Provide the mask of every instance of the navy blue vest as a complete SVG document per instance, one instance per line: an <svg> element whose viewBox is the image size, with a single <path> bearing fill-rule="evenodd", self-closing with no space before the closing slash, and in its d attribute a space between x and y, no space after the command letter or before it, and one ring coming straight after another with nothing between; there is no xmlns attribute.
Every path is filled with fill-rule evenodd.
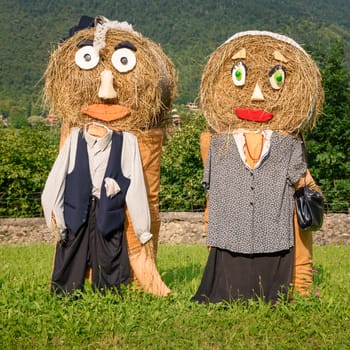
<svg viewBox="0 0 350 350"><path fill-rule="evenodd" d="M125 216L125 197L130 183L129 179L123 176L121 168L121 158L123 138L123 134L119 133L113 132L112 137L111 150L104 178L108 177L113 178L118 184L120 188L120 192L111 198L107 197L104 180L101 186L101 192L96 214L96 223L98 231L105 237L109 237L118 231L123 231ZM66 181L64 195L64 217L66 225L74 234L87 222L92 189L92 183L89 166L89 162L87 148L87 144L83 136L82 132L79 132L77 145L77 149L75 163L73 171L66 176Z"/></svg>

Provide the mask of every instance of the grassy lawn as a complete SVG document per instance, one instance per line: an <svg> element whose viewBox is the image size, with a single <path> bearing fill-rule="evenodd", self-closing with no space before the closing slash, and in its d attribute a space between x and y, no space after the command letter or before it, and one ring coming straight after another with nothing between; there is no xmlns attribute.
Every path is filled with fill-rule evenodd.
<svg viewBox="0 0 350 350"><path fill-rule="evenodd" d="M268 305L253 302L246 306L238 302L228 305L199 305L189 301L199 284L207 255L206 248L201 246L160 246L158 265L164 279L173 292L169 298L159 298L126 289L124 300L110 294L103 296L92 292L89 288L77 298L55 298L49 292L49 288L53 249L50 245L41 244L22 246L0 246L0 349L216 349L350 349L350 246L314 246L314 290L310 298L298 299L292 303L280 304L273 308Z"/></svg>

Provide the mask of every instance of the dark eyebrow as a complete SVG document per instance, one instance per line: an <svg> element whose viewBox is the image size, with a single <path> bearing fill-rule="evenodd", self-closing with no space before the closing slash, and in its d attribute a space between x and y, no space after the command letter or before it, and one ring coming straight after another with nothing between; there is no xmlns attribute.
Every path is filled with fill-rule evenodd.
<svg viewBox="0 0 350 350"><path fill-rule="evenodd" d="M122 41L124 42L121 42L115 46L115 50L122 48L127 48L133 51L137 51L137 49L131 42L127 41Z"/></svg>
<svg viewBox="0 0 350 350"><path fill-rule="evenodd" d="M89 39L85 39L81 41L77 44L78 49L79 48L86 46L93 46L93 40Z"/></svg>

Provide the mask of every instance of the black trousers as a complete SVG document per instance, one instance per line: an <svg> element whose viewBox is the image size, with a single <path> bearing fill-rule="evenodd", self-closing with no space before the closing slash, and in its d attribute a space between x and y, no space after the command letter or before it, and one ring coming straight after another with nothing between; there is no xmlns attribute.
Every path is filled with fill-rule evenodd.
<svg viewBox="0 0 350 350"><path fill-rule="evenodd" d="M83 289L87 268L91 266L92 272L92 287L104 293L107 289L120 291L120 285L127 285L130 281L130 267L127 248L126 238L124 232L118 232L106 240L96 228L96 213L98 209L99 200L93 197L90 202L88 218L87 224L81 227L75 236L72 232L68 232L68 241L62 245L57 242L52 277L52 291L61 294L70 294L77 289Z"/></svg>

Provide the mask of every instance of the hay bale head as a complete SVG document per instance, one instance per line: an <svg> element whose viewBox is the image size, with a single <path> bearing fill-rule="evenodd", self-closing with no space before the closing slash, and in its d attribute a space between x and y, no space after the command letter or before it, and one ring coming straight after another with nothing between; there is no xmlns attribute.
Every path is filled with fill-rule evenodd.
<svg viewBox="0 0 350 350"><path fill-rule="evenodd" d="M51 55L45 75L44 97L51 113L63 119L68 126L80 126L91 121L101 120L105 124L114 129L131 130L145 130L162 125L176 93L176 76L174 65L159 46L132 29L131 25L124 22L110 21L103 17L96 17L88 28L80 29L62 43Z"/></svg>
<svg viewBox="0 0 350 350"><path fill-rule="evenodd" d="M320 73L315 63L302 47L290 38L274 33L268 32L250 31L235 34L216 50L210 58L203 75L201 85L201 105L208 122L216 132L226 132L239 128L254 130L266 129L299 132L314 126L320 111L323 100L323 92Z"/></svg>

